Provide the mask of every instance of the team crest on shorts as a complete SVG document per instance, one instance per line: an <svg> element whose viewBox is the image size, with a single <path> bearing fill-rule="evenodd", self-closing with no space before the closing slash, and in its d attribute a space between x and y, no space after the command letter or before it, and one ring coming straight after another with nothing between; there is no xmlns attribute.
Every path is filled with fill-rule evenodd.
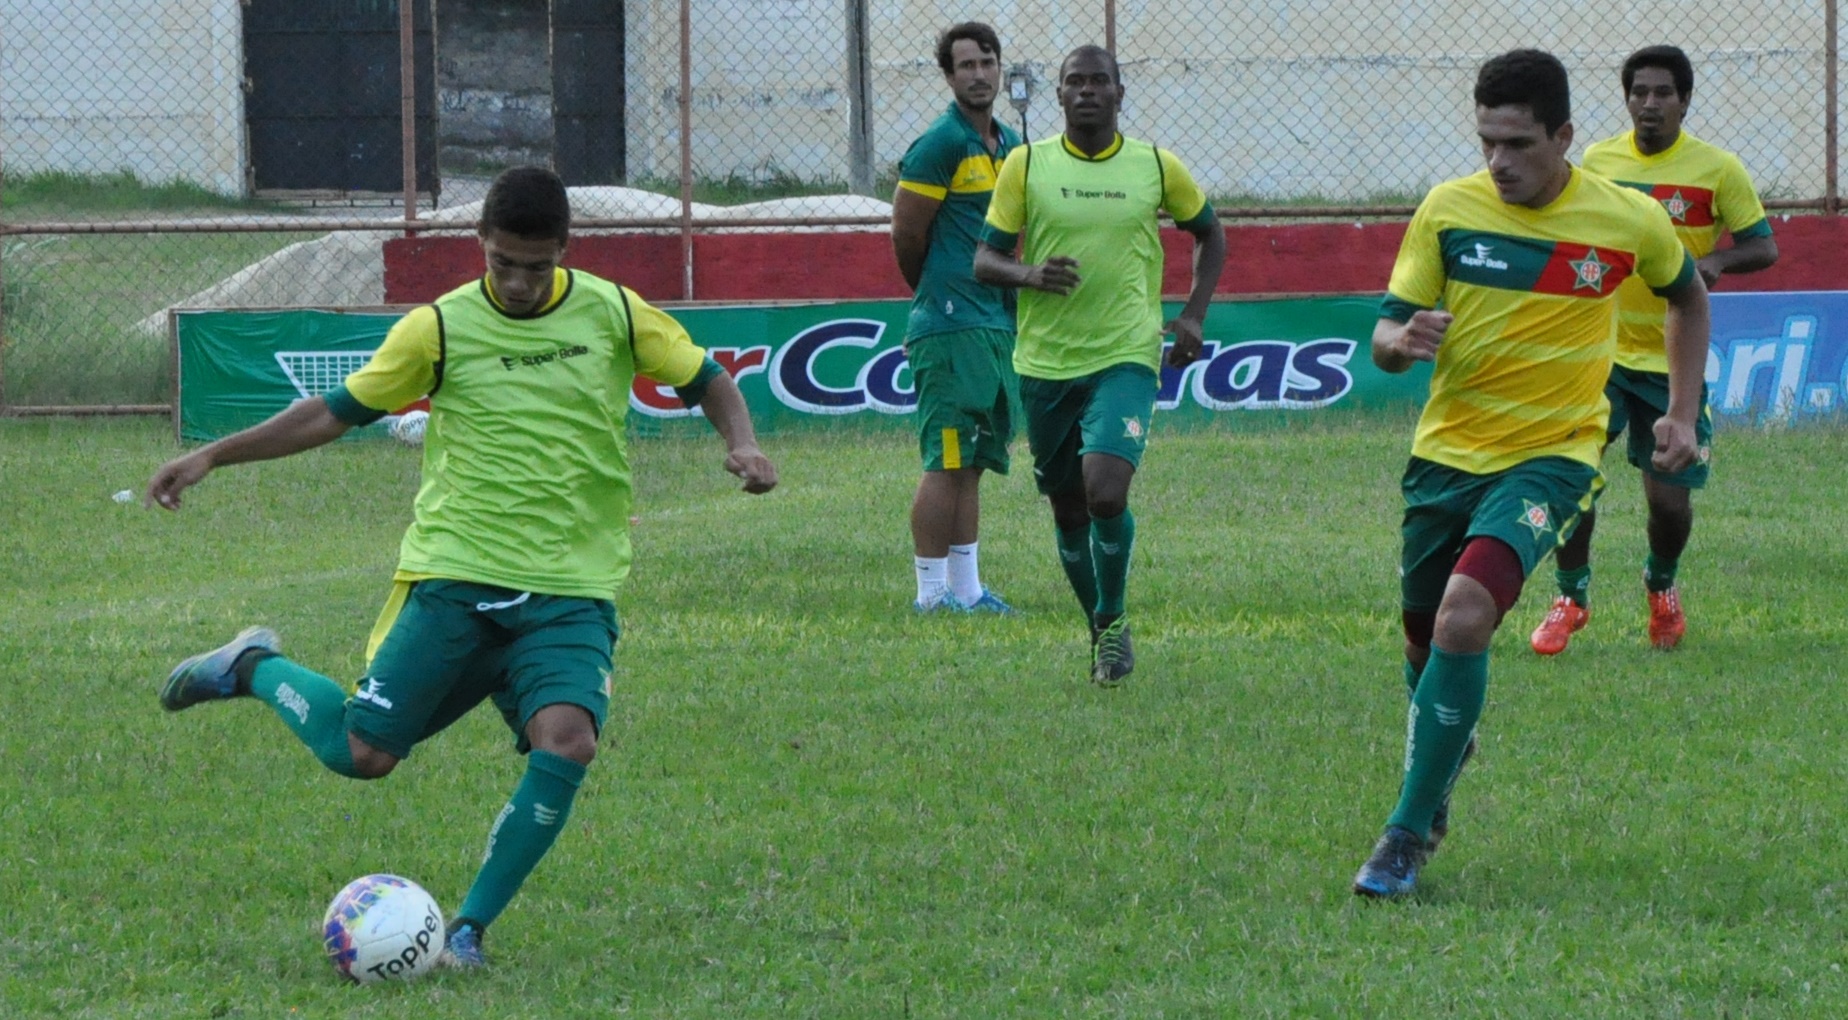
<svg viewBox="0 0 1848 1020"><path fill-rule="evenodd" d="M1552 530L1550 515L1546 506L1523 499L1524 508L1519 518L1520 522L1531 529L1536 540Z"/></svg>
<svg viewBox="0 0 1848 1020"><path fill-rule="evenodd" d="M1125 429L1124 436L1129 439L1139 441L1144 440L1145 428L1137 417L1124 418L1124 425Z"/></svg>

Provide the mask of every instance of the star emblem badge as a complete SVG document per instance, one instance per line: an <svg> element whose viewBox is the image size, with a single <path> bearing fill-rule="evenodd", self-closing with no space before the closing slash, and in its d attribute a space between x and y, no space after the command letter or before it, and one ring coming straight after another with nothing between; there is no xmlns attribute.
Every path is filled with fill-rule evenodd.
<svg viewBox="0 0 1848 1020"><path fill-rule="evenodd" d="M1568 264L1576 274L1573 290L1588 288L1602 294L1606 275L1612 264L1603 262L1595 249L1589 249L1581 260L1568 260Z"/></svg>
<svg viewBox="0 0 1848 1020"><path fill-rule="evenodd" d="M1681 222L1686 222L1686 217L1693 204L1684 198L1678 189L1674 194L1662 201L1663 206L1674 221Z"/></svg>
<svg viewBox="0 0 1848 1020"><path fill-rule="evenodd" d="M1551 529L1550 516L1546 506L1523 499L1524 508L1519 518L1520 522L1531 529L1536 540L1548 533Z"/></svg>

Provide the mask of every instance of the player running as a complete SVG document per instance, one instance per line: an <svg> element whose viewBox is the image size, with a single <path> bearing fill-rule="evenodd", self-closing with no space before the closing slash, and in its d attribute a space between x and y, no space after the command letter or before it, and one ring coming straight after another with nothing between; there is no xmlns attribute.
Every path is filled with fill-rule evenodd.
<svg viewBox="0 0 1848 1020"><path fill-rule="evenodd" d="M1588 147L1582 168L1653 196L1666 210L1706 284L1712 286L1722 274L1754 272L1774 265L1779 253L1763 208L1741 161L1731 153L1693 137L1682 129L1693 86L1693 69L1686 54L1674 46L1650 46L1628 56L1621 73L1633 130ZM1611 404L1607 443L1629 431L1628 461L1642 471L1649 549L1642 573L1649 609L1648 636L1654 648L1673 650L1686 632L1686 621L1675 576L1693 524L1691 490L1704 487L1708 479L1712 428L1704 384L1697 428L1698 462L1679 472L1664 475L1651 465L1653 424L1668 408L1667 360L1664 345L1665 302L1634 278L1620 287L1618 347L1606 394ZM1590 619L1590 548L1596 517L1594 507L1557 554L1555 575L1560 593L1530 638L1532 648L1541 655L1557 655ZM1723 229L1733 235L1730 247L1716 247Z"/></svg>
<svg viewBox="0 0 1848 1020"><path fill-rule="evenodd" d="M1695 431L1708 337L1706 289L1661 206L1640 194L1574 168L1566 159L1573 137L1566 69L1550 53L1518 49L1485 62L1474 87L1475 119L1487 170L1438 185L1423 199L1402 241L1372 340L1373 360L1394 374L1422 361L1434 361L1431 387L1403 478L1402 606L1409 705L1401 794L1382 836L1352 882L1357 895L1397 898L1413 892L1421 865L1447 830L1449 791L1471 747L1487 693L1489 641L1534 567L1569 534L1598 492L1618 286L1633 276L1666 300L1669 407L1655 423L1653 465L1661 472L1681 471L1696 460Z"/></svg>

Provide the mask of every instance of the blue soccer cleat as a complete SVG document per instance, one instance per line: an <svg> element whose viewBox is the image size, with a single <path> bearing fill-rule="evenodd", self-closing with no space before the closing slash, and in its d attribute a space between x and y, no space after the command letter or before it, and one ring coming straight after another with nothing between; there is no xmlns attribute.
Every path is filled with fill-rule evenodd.
<svg viewBox="0 0 1848 1020"><path fill-rule="evenodd" d="M1380 899L1391 899L1409 896L1414 890L1418 872L1428 856L1428 847L1425 841L1409 830L1398 826L1390 826L1376 844L1369 858L1356 875L1352 887L1355 894Z"/></svg>
<svg viewBox="0 0 1848 1020"><path fill-rule="evenodd" d="M972 610L955 598L948 590L945 589L935 595L922 599L914 600L912 607L916 613L926 615L940 612L954 614L968 613Z"/></svg>
<svg viewBox="0 0 1848 1020"><path fill-rule="evenodd" d="M161 706L168 711L179 711L205 701L225 699L240 696L233 667L240 655L252 649L262 649L274 652L280 649L280 639L276 632L268 628L258 626L245 629L228 643L214 650L188 658L175 667L159 694Z"/></svg>
<svg viewBox="0 0 1848 1020"><path fill-rule="evenodd" d="M987 587L983 587L979 597L972 602L963 604L966 611L973 613L983 613L1008 616L1018 615L1018 611Z"/></svg>
<svg viewBox="0 0 1848 1020"><path fill-rule="evenodd" d="M463 920L453 924L447 934L443 953L439 961L448 968L466 970L482 968L487 964L482 946L483 930L472 921Z"/></svg>

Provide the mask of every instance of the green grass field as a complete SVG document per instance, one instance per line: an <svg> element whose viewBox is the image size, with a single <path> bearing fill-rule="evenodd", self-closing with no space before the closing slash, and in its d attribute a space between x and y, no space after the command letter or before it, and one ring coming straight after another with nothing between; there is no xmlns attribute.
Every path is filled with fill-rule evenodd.
<svg viewBox="0 0 1848 1020"><path fill-rule="evenodd" d="M383 869L413 876L454 909L521 765L500 722L477 712L376 784L334 778L254 701L161 713L154 692L173 662L259 620L278 626L293 658L350 679L390 573L418 469L396 444L352 443L212 477L176 516L111 502L175 451L166 422L0 421L0 652L15 722L0 731L0 1016L84 1018L1035 1017L1833 1017L1848 1014L1842 669L1848 638L1844 431L1726 431L1683 575L1693 632L1679 653L1652 653L1642 638L1640 495L1634 471L1614 470L1598 547L1593 623L1557 661L1527 654L1524 640L1551 594L1545 567L1497 639L1482 753L1459 788L1452 832L1414 903L1359 903L1347 885L1393 803L1404 727L1395 572L1398 491L1410 423L1398 417L1156 438L1133 497L1140 521L1132 595L1140 665L1127 687L1105 692L1084 681L1086 636L1053 558L1049 523L1025 473L986 486L984 575L1026 612L1020 619L914 617L906 520L916 456L903 435L772 437L784 485L761 500L736 493L712 442L638 442L638 565L624 595L618 690L602 750L561 841L490 935L491 970L385 989L341 986L322 957L317 930L325 903L348 878Z"/></svg>

